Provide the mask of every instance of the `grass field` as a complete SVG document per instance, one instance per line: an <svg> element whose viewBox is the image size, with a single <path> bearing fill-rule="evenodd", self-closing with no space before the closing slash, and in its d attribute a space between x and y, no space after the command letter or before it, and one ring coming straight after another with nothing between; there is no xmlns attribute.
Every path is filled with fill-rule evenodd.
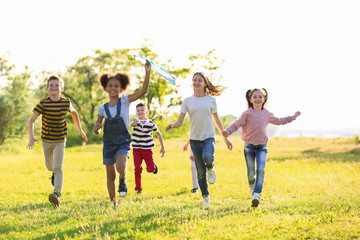
<svg viewBox="0 0 360 240"><path fill-rule="evenodd" d="M132 156L128 163L128 179L129 193L125 198L119 199L119 208L115 211L110 206L106 187L105 170L102 164L102 145L95 145L67 148L64 166L64 184L61 208L53 209L47 198L52 189L49 178L52 174L46 170L40 144L32 151L26 150L27 140L14 142L0 147L0 239L360 239L360 146L354 139L288 138L271 138L268 147L268 161L266 166L265 181L261 203L257 209L250 208L251 201L246 178L246 168L243 153L243 143L239 137L229 137L235 147L231 152L227 150L224 143L218 138L215 155L217 179L214 185L210 185L211 206L208 210L201 207L201 194L191 194L191 177L189 153L182 151L182 146L186 143L186 139L174 139L166 140L166 153L164 158L159 158L159 145L154 152L160 172L156 175L143 172L143 194L139 196L134 189L134 178Z"/></svg>

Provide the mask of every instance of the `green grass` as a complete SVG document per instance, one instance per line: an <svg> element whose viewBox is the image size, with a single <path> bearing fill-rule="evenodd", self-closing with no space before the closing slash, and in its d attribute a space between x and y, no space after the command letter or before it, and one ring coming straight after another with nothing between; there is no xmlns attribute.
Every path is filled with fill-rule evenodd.
<svg viewBox="0 0 360 240"><path fill-rule="evenodd" d="M159 145L154 151L159 170L157 175L147 173L143 170L143 195L136 195L134 188L134 170L131 156L128 163L128 177L129 194L120 200L117 212L110 207L106 186L105 169L102 163L102 145L95 145L67 148L64 165L64 184L61 208L53 209L46 197L53 191L49 178L52 174L46 170L40 143L33 151L26 150L27 140L17 140L0 147L0 239L360 239L360 146L353 139L289 138L274 138L270 140L263 193L261 203L257 209L250 208L251 198L247 186L245 161L243 154L243 143L239 137L229 137L235 147L230 153L218 136L215 155L217 179L215 185L210 185L211 206L208 210L201 207L201 194L191 194L191 178L189 152L182 152L182 146L186 143L186 139L170 139L165 142L167 151L164 158L159 158Z"/></svg>

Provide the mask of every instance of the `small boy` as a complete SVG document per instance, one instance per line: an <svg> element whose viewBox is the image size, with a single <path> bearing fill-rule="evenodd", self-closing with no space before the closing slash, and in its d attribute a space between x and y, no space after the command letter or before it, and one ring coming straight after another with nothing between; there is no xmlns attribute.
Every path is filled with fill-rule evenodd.
<svg viewBox="0 0 360 240"><path fill-rule="evenodd" d="M136 185L135 189L139 195L142 191L141 183L142 161L144 159L147 167L147 172L151 172L157 175L158 168L154 161L153 156L152 148L156 147L155 146L153 139L152 131L154 131L158 138L161 145L160 153L162 158L165 153L165 149L161 132L158 130L157 126L153 121L146 118L146 114L148 113L146 106L142 103L138 103L136 107L136 112L137 118L133 119L130 125L133 129L132 137L133 141L132 144L133 150L133 154L135 170L135 181Z"/></svg>
<svg viewBox="0 0 360 240"><path fill-rule="evenodd" d="M49 200L53 205L55 207L60 207L60 202L61 192L63 184L63 164L65 151L67 131L66 118L66 113L70 111L79 132L87 142L87 137L82 129L77 111L73 108L69 99L63 98L60 96L64 89L64 83L62 79L53 75L47 81L47 90L50 96L41 100L33 110L33 114L30 118L28 124L29 142L27 146L28 149L32 149L38 140L34 136L33 130L34 128L34 123L40 114L42 114L42 129L41 133L42 143L45 159L45 163L48 170L53 172L51 179L51 182L54 187L54 191L49 196Z"/></svg>

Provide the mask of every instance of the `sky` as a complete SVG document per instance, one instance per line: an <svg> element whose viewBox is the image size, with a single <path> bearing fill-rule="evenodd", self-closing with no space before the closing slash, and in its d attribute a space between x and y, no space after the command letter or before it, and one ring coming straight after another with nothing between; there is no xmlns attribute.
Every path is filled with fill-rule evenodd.
<svg viewBox="0 0 360 240"><path fill-rule="evenodd" d="M0 22L2 23L0 41L0 56L8 51L12 55L8 58L19 70L26 64L34 73L44 70L63 70L76 62L80 57L91 55L93 50L98 49L105 51L124 48L136 48L145 44L144 39L148 39L159 59L164 61L171 58L179 67L183 67L189 55L204 54L215 48L217 57L226 60L221 69L213 75L222 77L220 84L228 88L217 100L218 112L221 116L229 114L239 117L247 108L245 94L248 89L257 88L265 88L269 94L267 108L278 117L286 117L300 110L303 114L293 123L279 127L279 131L290 132L307 136L314 132L333 132L334 137L340 131L360 135L360 112L358 106L358 89L360 85L360 1L305 0L301 1L240 1L187 0L177 1L152 0L122 1L70 1L36 0L30 1L18 0L0 1ZM191 79L177 79L181 86L179 94L184 97L191 95Z"/></svg>

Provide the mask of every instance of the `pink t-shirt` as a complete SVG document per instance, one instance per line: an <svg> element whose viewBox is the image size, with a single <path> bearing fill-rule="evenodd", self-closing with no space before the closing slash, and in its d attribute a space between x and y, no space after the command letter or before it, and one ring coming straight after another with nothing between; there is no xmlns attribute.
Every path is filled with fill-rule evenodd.
<svg viewBox="0 0 360 240"><path fill-rule="evenodd" d="M251 108L247 109L233 124L226 129L226 132L230 135L241 127L242 127L241 136L242 140L247 144L265 144L268 142L268 138L266 128L269 123L276 125L281 125L286 124L292 122L295 116L291 116L280 118L275 117L272 113L265 109L261 111L257 111Z"/></svg>

